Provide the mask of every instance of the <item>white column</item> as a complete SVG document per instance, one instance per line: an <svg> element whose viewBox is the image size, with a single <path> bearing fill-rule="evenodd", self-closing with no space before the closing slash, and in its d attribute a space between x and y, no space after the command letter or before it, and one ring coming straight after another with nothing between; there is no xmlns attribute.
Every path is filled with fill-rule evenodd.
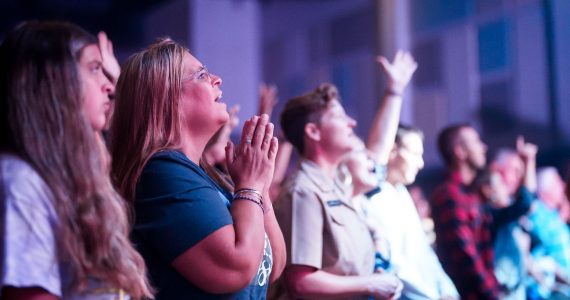
<svg viewBox="0 0 570 300"><path fill-rule="evenodd" d="M378 4L379 34L379 46L380 54L387 57L391 61L396 53L399 49L411 51L412 47L411 26L411 9L409 0L377 0ZM401 121L407 123L413 123L413 105L412 101L413 95L413 87L409 86L406 92L402 110Z"/></svg>

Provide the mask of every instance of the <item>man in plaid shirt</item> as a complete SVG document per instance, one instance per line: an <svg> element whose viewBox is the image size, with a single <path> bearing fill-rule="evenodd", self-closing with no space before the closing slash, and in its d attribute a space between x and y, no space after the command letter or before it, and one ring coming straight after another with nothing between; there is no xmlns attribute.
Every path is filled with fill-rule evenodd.
<svg viewBox="0 0 570 300"><path fill-rule="evenodd" d="M475 193L470 191L469 187L479 170L485 166L486 162L485 156L487 147L480 139L479 135L474 128L465 124L459 124L445 128L438 137L438 146L440 153L446 164L448 175L446 179L435 191L432 198L432 213L435 224L437 253L445 270L455 283L462 299L466 300L477 299L500 299L500 286L493 272L493 248L490 229L491 217L485 213L479 198Z"/></svg>

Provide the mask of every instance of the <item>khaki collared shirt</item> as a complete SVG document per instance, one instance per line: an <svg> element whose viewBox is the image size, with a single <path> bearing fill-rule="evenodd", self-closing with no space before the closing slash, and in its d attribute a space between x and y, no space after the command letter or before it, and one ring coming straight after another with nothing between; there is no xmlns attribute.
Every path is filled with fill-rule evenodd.
<svg viewBox="0 0 570 300"><path fill-rule="evenodd" d="M289 178L279 196L275 209L277 219L283 232L287 247L287 264L311 266L336 275L369 275L373 273L374 261L374 247L370 233L366 225L351 204L351 190L338 180L332 180L326 176L316 164L303 158L300 163L298 170Z"/></svg>

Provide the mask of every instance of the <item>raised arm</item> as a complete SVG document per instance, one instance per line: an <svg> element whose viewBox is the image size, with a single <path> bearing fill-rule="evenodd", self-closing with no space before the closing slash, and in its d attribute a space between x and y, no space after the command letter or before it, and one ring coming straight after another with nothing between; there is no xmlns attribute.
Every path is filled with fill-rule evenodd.
<svg viewBox="0 0 570 300"><path fill-rule="evenodd" d="M277 199L281 189L281 186L284 180L293 150L293 145L289 142L284 139L282 143L280 143L279 150L277 156L275 165L275 169L273 179L270 187L269 194L273 200Z"/></svg>
<svg viewBox="0 0 570 300"><path fill-rule="evenodd" d="M524 163L524 175L522 185L526 187L530 192L536 192L537 188L536 162L536 156L538 151L538 147L534 144L525 142L524 137L520 135L517 139L516 144L517 151Z"/></svg>
<svg viewBox="0 0 570 300"><path fill-rule="evenodd" d="M387 78L388 85L381 103L376 114L369 132L367 148L374 153L376 162L383 165L387 163L388 157L393 145L399 121L404 91L410 81L413 74L417 68L417 64L409 52L398 51L392 64L384 56L380 56L376 59L380 64Z"/></svg>
<svg viewBox="0 0 570 300"><path fill-rule="evenodd" d="M268 115L271 120L273 110L278 101L277 94L277 87L274 85L268 85L265 83L261 83L259 88L259 92L260 96L258 106L258 115L266 114Z"/></svg>
<svg viewBox="0 0 570 300"><path fill-rule="evenodd" d="M217 132L208 143L204 152L204 157L208 163L213 166L222 166L227 173L227 169L225 159L225 148L227 143L230 139L231 134L234 129L239 123L239 119L237 115L240 109L240 105L234 105L228 110L229 116L229 121L223 126Z"/></svg>
<svg viewBox="0 0 570 300"><path fill-rule="evenodd" d="M277 199L283 181L289 164L291 155L293 151L293 145L284 139L280 145L275 164L275 168L272 181L269 192L270 199ZM258 106L258 110L260 114L267 114L271 120L273 110L278 101L277 94L278 91L276 85L269 85L262 83L259 89L260 96Z"/></svg>

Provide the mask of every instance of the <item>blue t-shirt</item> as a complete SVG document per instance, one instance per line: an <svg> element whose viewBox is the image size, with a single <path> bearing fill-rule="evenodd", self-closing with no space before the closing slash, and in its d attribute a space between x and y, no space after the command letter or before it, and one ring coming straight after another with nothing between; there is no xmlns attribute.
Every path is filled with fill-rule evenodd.
<svg viewBox="0 0 570 300"><path fill-rule="evenodd" d="M248 287L238 293L218 295L210 294L193 285L174 269L171 264L176 258L206 237L222 227L232 223L232 218L229 211L231 195L222 189L197 165L179 151L168 150L157 153L151 158L143 169L137 185L134 205L135 221L132 236L148 267L152 284L158 289L156 300L167 299L265 299L272 265L271 247L266 235L264 255L257 274Z"/></svg>

